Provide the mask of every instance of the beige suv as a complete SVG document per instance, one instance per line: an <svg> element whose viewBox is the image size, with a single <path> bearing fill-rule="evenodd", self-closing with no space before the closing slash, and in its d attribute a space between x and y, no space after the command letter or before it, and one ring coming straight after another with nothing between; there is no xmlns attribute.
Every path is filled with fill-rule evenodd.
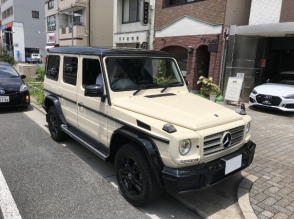
<svg viewBox="0 0 294 219"><path fill-rule="evenodd" d="M45 101L43 106L47 113L46 117L51 136L56 141L63 140L68 135L75 139L105 161L114 160L117 179L121 192L127 201L136 206L143 206L159 198L164 190L176 193L205 188L249 166L252 162L256 146L250 139L250 126L251 118L247 115L241 115L218 104L212 102L189 92L176 61L170 54L162 52L131 49L106 49L87 47L59 47L49 49L46 67L46 75L44 84L45 92Z"/></svg>

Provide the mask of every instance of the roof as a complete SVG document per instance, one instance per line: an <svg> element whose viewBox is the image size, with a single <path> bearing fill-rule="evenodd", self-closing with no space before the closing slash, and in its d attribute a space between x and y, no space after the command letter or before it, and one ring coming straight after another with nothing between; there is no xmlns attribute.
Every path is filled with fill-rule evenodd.
<svg viewBox="0 0 294 219"><path fill-rule="evenodd" d="M294 71L288 71L286 72L282 72L279 74L294 74Z"/></svg>
<svg viewBox="0 0 294 219"><path fill-rule="evenodd" d="M144 55L148 56L152 55L153 56L167 56L171 57L173 55L171 54L166 52L151 50L140 49L130 48L108 48L90 47L70 46L68 47L59 47L49 48L48 51L50 53L59 53L74 54L95 55L100 55L104 56L113 55L140 55L144 56Z"/></svg>

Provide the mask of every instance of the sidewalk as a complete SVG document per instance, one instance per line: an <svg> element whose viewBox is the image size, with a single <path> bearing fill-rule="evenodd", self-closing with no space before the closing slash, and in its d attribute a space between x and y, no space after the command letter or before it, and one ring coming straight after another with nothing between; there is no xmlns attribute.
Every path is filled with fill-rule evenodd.
<svg viewBox="0 0 294 219"><path fill-rule="evenodd" d="M204 203L201 207L201 200L197 201L197 197L193 197L183 198L183 195L173 196L189 208L205 218L236 218L240 215L240 218L252 219L256 218L263 219L273 218L274 219L294 218L294 125L294 113L292 114L266 110L254 109L250 109L246 103L246 113L252 117L251 131L252 139L257 145L255 156L252 165L240 174L232 177L232 180L227 180L224 186L230 187L238 201L235 203L231 200L226 200L226 193L220 200L228 203L220 203L217 210L211 209L212 214L207 213L209 210L202 211L203 208L207 208ZM36 99L32 96L31 101L31 105L45 114L45 112L41 105L36 103ZM235 110L237 107L233 105L228 105L220 103L226 107ZM210 193L214 193L214 189L210 189ZM233 182L238 183L236 187ZM205 193L205 191L199 193Z"/></svg>
<svg viewBox="0 0 294 219"><path fill-rule="evenodd" d="M274 219L294 218L294 135L294 113L286 113L262 109L249 108L246 105L246 113L252 117L251 131L252 139L257 145L255 156L252 165L248 168L245 171L252 175L256 176L257 178L250 190L250 203L256 216L261 219L273 218ZM236 106L222 104L225 106L232 109L236 109Z"/></svg>

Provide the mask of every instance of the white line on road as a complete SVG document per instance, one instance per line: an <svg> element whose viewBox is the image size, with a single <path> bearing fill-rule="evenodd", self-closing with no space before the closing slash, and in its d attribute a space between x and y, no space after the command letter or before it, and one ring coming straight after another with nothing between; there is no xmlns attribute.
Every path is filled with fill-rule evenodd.
<svg viewBox="0 0 294 219"><path fill-rule="evenodd" d="M17 207L15 202L9 189L5 179L2 173L1 168L0 170L0 208L1 208L4 219L20 219L22 218Z"/></svg>

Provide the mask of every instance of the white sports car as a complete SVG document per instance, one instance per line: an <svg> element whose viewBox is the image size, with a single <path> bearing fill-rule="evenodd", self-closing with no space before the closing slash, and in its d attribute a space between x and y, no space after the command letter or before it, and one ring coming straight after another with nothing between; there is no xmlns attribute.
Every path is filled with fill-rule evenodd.
<svg viewBox="0 0 294 219"><path fill-rule="evenodd" d="M285 111L290 111L294 112L294 72L282 72L273 79L264 84L261 85L254 88L250 95L249 102L249 106L254 106L265 107Z"/></svg>

